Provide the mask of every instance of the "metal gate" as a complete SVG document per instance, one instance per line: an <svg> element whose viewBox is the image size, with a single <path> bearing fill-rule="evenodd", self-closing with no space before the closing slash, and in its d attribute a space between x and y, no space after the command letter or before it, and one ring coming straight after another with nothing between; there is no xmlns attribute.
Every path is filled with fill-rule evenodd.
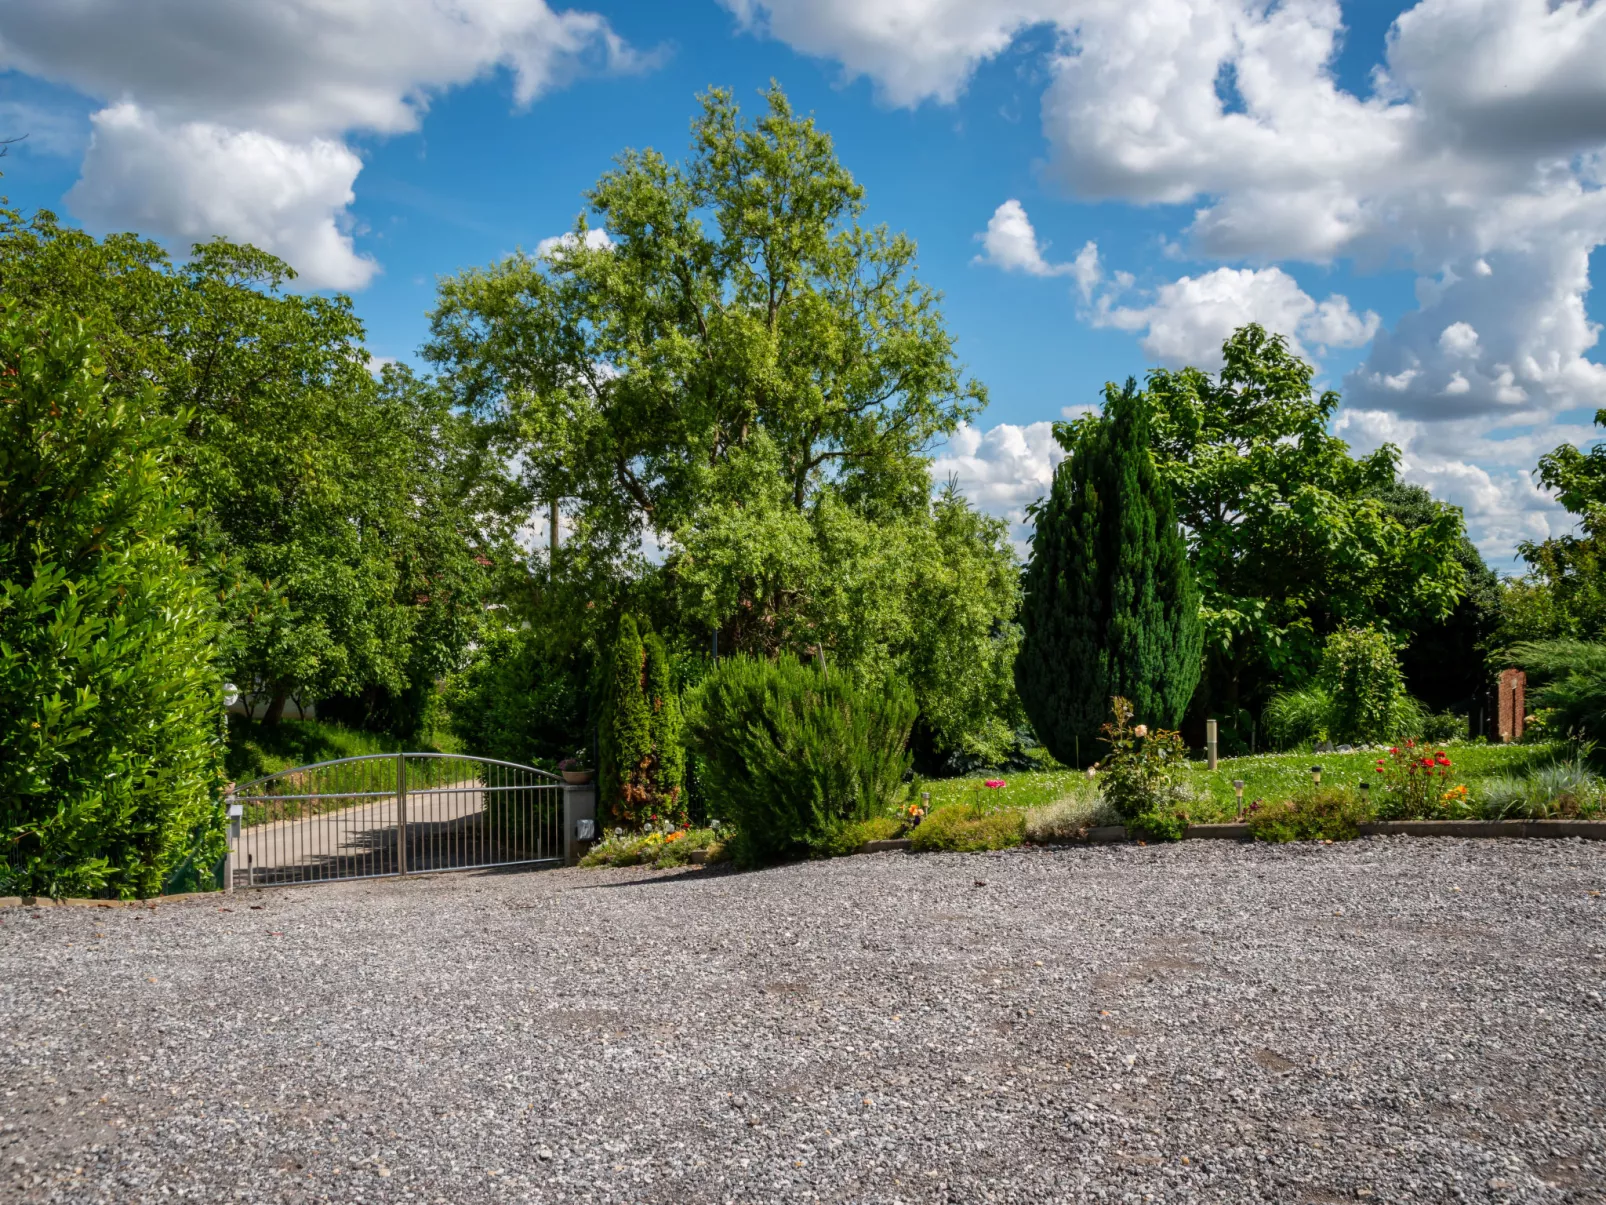
<svg viewBox="0 0 1606 1205"><path fill-rule="evenodd" d="M227 888L353 879L524 864L561 863L566 855L566 789L559 777L529 766L456 754L398 753L345 758L286 770L235 787L226 799L232 820Z"/></svg>

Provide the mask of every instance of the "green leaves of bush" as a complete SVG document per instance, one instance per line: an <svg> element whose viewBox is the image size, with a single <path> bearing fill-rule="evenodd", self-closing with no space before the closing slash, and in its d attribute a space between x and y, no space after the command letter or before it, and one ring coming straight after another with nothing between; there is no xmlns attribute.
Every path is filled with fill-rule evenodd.
<svg viewBox="0 0 1606 1205"><path fill-rule="evenodd" d="M221 680L213 661L217 635L214 601L176 538L188 516L169 462L174 430L143 397L135 405L108 393L88 335L76 319L51 312L27 315L8 306L0 310L0 842L0 893L79 895L107 890L124 898L157 895L170 873L186 866L204 879L223 850L220 792Z"/></svg>
<svg viewBox="0 0 1606 1205"><path fill-rule="evenodd" d="M861 690L787 654L774 661L740 655L722 660L698 690L686 721L690 743L705 758L711 807L738 830L732 854L748 865L798 855L827 846L840 827L883 814L893 801L911 761L906 746L917 708L911 690L898 682Z"/></svg>

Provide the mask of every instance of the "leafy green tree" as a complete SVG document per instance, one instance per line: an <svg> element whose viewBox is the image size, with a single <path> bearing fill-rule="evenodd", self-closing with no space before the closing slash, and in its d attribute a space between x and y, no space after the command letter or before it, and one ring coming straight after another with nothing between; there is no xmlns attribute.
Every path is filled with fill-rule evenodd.
<svg viewBox="0 0 1606 1205"><path fill-rule="evenodd" d="M24 894L152 896L181 868L203 881L224 849L221 792L222 680L215 662L215 600L178 538L186 519L186 493L173 474L174 423L157 415L148 383L128 392L108 387L90 333L73 317L7 302L0 310L0 845L0 879Z"/></svg>
<svg viewBox="0 0 1606 1205"><path fill-rule="evenodd" d="M830 139L772 87L763 114L748 123L724 90L703 96L688 162L674 165L655 151L626 151L591 191L572 238L544 257L521 254L443 282L427 351L465 408L480 416L521 464L530 497L560 501L569 531L553 562L549 597L596 602L593 624L628 607L650 614L681 647L708 647L716 632L721 653L792 651L866 684L904 673L915 678L927 732L943 746L993 752L1007 742L1013 704L1007 697L1013 561L999 530L952 501L932 503L928 447L982 407L985 391L962 375L934 293L915 278L915 245L904 236L862 226L863 191L837 159ZM959 668L969 652L984 653L968 683ZM919 609L929 604L945 617L942 631ZM663 552L660 559L641 555L644 536ZM576 600L554 609L584 615Z"/></svg>
<svg viewBox="0 0 1606 1205"><path fill-rule="evenodd" d="M1453 542L1453 555L1465 575L1466 587L1450 613L1436 620L1425 614L1397 630L1407 642L1399 657L1409 693L1435 710L1464 712L1489 680L1484 664L1502 617L1502 591L1499 576L1487 566L1475 545L1464 533ZM1438 522L1444 507L1421 486L1396 482L1373 491L1390 515L1410 531Z"/></svg>
<svg viewBox="0 0 1606 1205"><path fill-rule="evenodd" d="M1551 637L1593 640L1606 633L1606 443L1597 443L1587 452L1567 443L1541 457L1535 473L1568 512L1578 517L1579 532L1539 541L1526 541L1518 548L1530 565L1529 586L1544 593L1544 599L1512 598L1509 608L1508 636L1515 639ZM1606 427L1606 408L1596 412L1595 423Z"/></svg>
<svg viewBox="0 0 1606 1205"><path fill-rule="evenodd" d="M459 658L488 577L475 554L505 561L511 545L491 458L469 419L453 413L451 397L393 368L377 382L349 299L288 293L294 275L283 262L253 248L217 241L200 245L185 264L175 267L158 245L125 233L100 240L64 227L43 210L30 221L0 210L0 291L28 306L56 306L89 318L113 389L153 382L160 412L182 419L172 455L195 494L196 516L183 537L205 564L225 605L224 666L231 679L268 695L270 718L281 714L287 698L350 697L353 710L404 730L415 725L434 675Z"/></svg>
<svg viewBox="0 0 1606 1205"><path fill-rule="evenodd" d="M1406 525L1378 494L1394 484L1399 452L1390 444L1358 459L1327 429L1340 400L1336 391L1315 392L1312 367L1289 351L1284 339L1252 324L1236 331L1223 345L1224 368L1214 376L1194 368L1151 371L1144 396L1150 413L1150 439L1159 473L1171 486L1179 518L1189 534L1190 557L1201 594L1207 668L1191 711L1195 723L1212 714L1224 720L1223 743L1241 742L1249 716L1276 690L1299 687L1314 678L1325 636L1345 625L1409 632L1450 614L1468 586L1458 555L1464 525L1456 508L1434 503ZM1060 427L1062 441L1070 447L1076 432Z"/></svg>
<svg viewBox="0 0 1606 1205"><path fill-rule="evenodd" d="M1201 650L1199 601L1167 485L1156 471L1149 449L1148 417L1134 380L1123 391L1109 385L1103 415L1078 427L1069 459L1059 466L1048 501L1036 509L1031 559L1026 570L1022 611L1024 638L1016 664L1018 692L1040 740L1058 760L1071 762L1081 746L1092 756L1112 696L1123 696L1145 724L1173 728L1183 714L1199 677Z"/></svg>

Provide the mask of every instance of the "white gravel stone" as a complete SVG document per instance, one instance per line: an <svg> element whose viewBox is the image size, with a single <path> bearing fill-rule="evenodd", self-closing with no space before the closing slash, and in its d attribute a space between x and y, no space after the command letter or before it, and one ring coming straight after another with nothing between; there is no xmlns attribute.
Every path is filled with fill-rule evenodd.
<svg viewBox="0 0 1606 1205"><path fill-rule="evenodd" d="M875 855L740 874L720 868L458 875L265 891L133 909L0 909L0 1202L514 1202L605 1201L1602 1202L1606 1192L1606 844L1381 838L1347 844L1264 847L1216 841L942 856Z"/></svg>

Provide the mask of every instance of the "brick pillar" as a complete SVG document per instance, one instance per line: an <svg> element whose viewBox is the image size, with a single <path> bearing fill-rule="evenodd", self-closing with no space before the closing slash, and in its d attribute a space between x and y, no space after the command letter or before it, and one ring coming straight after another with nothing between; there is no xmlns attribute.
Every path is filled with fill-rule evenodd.
<svg viewBox="0 0 1606 1205"><path fill-rule="evenodd" d="M1524 727L1526 674L1521 669L1507 668L1500 673L1498 683L1498 732L1501 743L1509 743L1521 739Z"/></svg>

